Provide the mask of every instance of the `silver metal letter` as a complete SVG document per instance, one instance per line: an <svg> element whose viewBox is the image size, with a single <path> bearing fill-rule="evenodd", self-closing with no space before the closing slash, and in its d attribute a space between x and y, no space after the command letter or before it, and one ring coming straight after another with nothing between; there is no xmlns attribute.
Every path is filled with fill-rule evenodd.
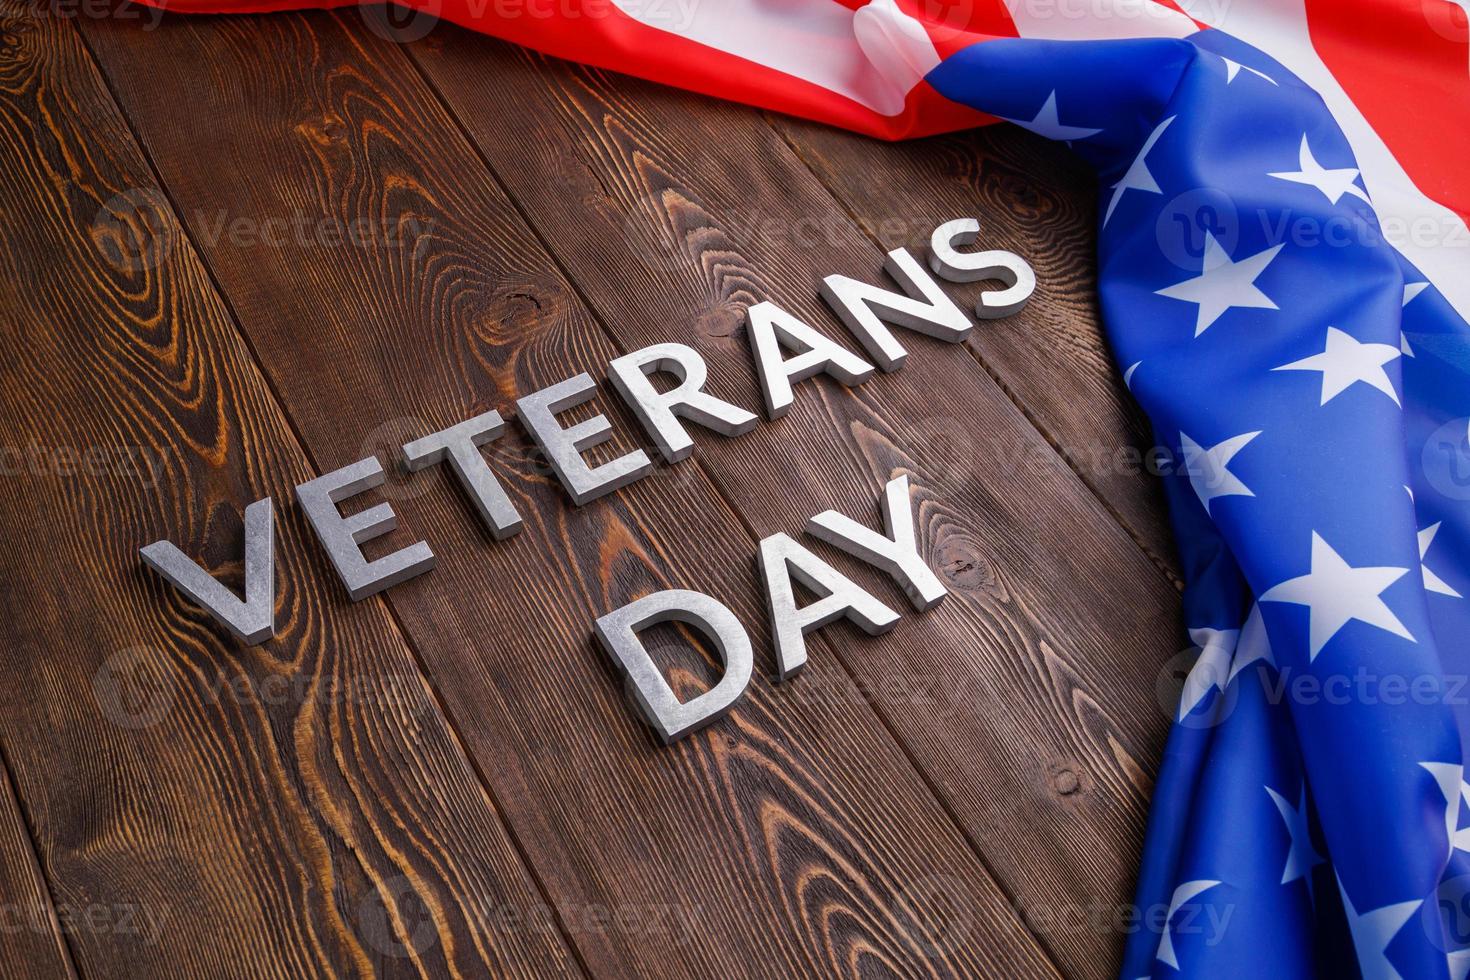
<svg viewBox="0 0 1470 980"><path fill-rule="evenodd" d="M786 414L793 401L792 384L824 372L848 387L856 386L867 380L874 372L873 366L771 302L764 301L748 309L748 331L768 418L774 420ZM783 359L779 350L783 348L799 352L794 357Z"/></svg>
<svg viewBox="0 0 1470 980"><path fill-rule="evenodd" d="M808 662L804 635L845 616L871 636L890 631L900 619L900 615L784 533L777 533L760 541L760 566L767 593L779 680L790 679ZM821 597L803 608L797 608L792 579Z"/></svg>
<svg viewBox="0 0 1470 980"><path fill-rule="evenodd" d="M140 549L142 560L193 601L201 606L248 646L262 643L274 634L273 502L269 496L247 506L244 513L245 601L241 600L167 540L160 540Z"/></svg>
<svg viewBox="0 0 1470 980"><path fill-rule="evenodd" d="M883 320L952 343L965 341L973 327L967 316L943 291L906 249L900 248L888 253L884 266L889 275L903 288L905 295L840 275L829 275L823 281L819 292L837 315L857 337L875 363L886 372L897 370L905 361L907 353Z"/></svg>
<svg viewBox="0 0 1470 980"><path fill-rule="evenodd" d="M886 485L882 505L886 537L831 509L811 518L806 528L808 533L873 566L889 576L903 589L916 610L922 611L933 607L948 593L918 553L909 494L908 477L904 475L890 480Z"/></svg>
<svg viewBox="0 0 1470 980"><path fill-rule="evenodd" d="M702 391L709 374L705 362L695 350L682 344L666 343L647 347L613 360L609 365L611 381L657 446L665 461L672 463L687 458L695 444L678 418L684 418L728 437L747 433L757 424L758 417L742 408ZM667 372L679 379L679 385L666 392L660 393L647 376L656 372Z"/></svg>
<svg viewBox="0 0 1470 980"><path fill-rule="evenodd" d="M297 498L354 602L358 601L431 569L435 563L435 557L427 544L421 541L372 561L366 559L358 545L390 532L397 527L397 516L388 503L382 502L348 517L342 516L335 504L363 491L384 484L386 477L379 459L371 456L296 487Z"/></svg>
<svg viewBox="0 0 1470 980"><path fill-rule="evenodd" d="M962 218L947 222L936 228L931 237L930 265L936 274L951 282L968 282L997 279L1007 285L1003 290L986 292L981 295L975 309L976 316L985 319L1000 318L1017 312L1024 307L1035 290L1036 282L1034 271L1028 262L1013 252L1001 250L990 250L972 253L959 253L954 246L971 244L978 238L979 224L975 218Z"/></svg>
<svg viewBox="0 0 1470 980"><path fill-rule="evenodd" d="M666 590L646 596L597 619L595 631L599 641L628 680L643 713L665 744L678 740L725 714L741 697L752 673L753 655L748 635L733 612L710 596L687 590ZM687 702L680 701L646 651L637 634L648 627L665 622L683 622L705 633L712 641L726 669L718 684Z"/></svg>
<svg viewBox="0 0 1470 980"><path fill-rule="evenodd" d="M497 540L506 539L520 531L523 525L521 517L478 448L498 437L504 431L504 422L499 413L493 410L402 446L402 457L407 470L416 472L448 459L455 474L470 497L481 517Z"/></svg>
<svg viewBox="0 0 1470 980"><path fill-rule="evenodd" d="M614 434L610 422L600 413L564 429L555 415L591 400L596 394L596 383L586 372L523 397L516 402L522 423L546 455L550 464L576 505L580 506L646 476L652 469L652 462L642 450L636 450L596 467L589 467L581 454L588 449L609 441Z"/></svg>

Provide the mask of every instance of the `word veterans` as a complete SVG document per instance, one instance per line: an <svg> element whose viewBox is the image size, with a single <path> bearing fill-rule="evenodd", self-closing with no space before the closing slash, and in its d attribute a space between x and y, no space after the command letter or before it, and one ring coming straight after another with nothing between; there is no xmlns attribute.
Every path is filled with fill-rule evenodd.
<svg viewBox="0 0 1470 980"><path fill-rule="evenodd" d="M965 341L974 324L904 248L889 252L884 266L902 293L834 274L825 278L819 292L869 355L861 358L770 301L748 309L748 334L768 420L779 418L791 408L793 383L824 374L847 386L862 384L877 368L889 373L902 367L908 354L888 327L892 324L956 344ZM729 609L707 596L671 590L644 597L598 620L596 635L631 681L647 718L668 742L728 711L743 692L752 669L749 639ZM749 432L759 419L752 412L703 391L709 373L701 355L685 345L665 342L616 358L609 364L609 379L667 463L683 461L694 450L686 420L728 437ZM397 528L397 516L386 501L346 517L337 508L342 501L386 482L379 459L368 457L295 487L297 499L354 602L433 568L435 555L423 540L371 561L360 546ZM780 677L791 677L805 663L804 633L844 616L874 635L895 625L897 614L783 533L760 542ZM583 454L612 438L612 425L602 413L565 427L557 416L594 398L597 384L586 372L516 400L517 415L577 507L649 475L654 462L640 449L594 467ZM274 634L273 501L268 496L245 508L245 595L243 601L166 539L141 548L142 560L248 644L261 643ZM504 539L520 531L522 519L480 450L505 430L501 414L490 411L402 446L402 462L411 473L447 461L495 538ZM807 531L890 574L922 611L937 602L945 591L916 554L906 477L889 483L884 498L886 537L831 511L811 519ZM978 222L962 218L939 226L931 238L930 268L949 282L1000 280L1006 288L982 293L975 312L982 319L1010 315L1025 305L1035 288L1034 272L1022 258L1006 251L958 252L978 236ZM667 620L687 623L710 637L727 666L720 683L688 702L679 702L637 639L637 631ZM793 596L793 579L821 597L798 610ZM650 378L657 373L672 374L678 384L660 392Z"/></svg>

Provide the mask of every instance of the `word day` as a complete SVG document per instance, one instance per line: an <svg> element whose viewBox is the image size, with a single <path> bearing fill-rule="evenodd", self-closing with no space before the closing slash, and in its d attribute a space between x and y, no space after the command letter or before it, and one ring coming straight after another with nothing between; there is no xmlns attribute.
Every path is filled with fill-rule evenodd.
<svg viewBox="0 0 1470 980"><path fill-rule="evenodd" d="M860 357L769 300L747 310L747 335L768 421L782 417L793 404L793 384L822 375L850 387L903 366L908 353L889 327L896 326L956 344L966 340L974 324L905 248L890 251L883 266L901 292L833 274L822 280L820 294L868 356ZM672 589L642 597L598 619L596 638L626 677L647 720L668 743L723 715L743 694L752 670L751 644L744 628L728 608L705 594ZM704 391L709 370L698 351L678 343L660 343L616 358L608 364L608 379L667 464L685 460L695 448L686 422L729 438L747 433L760 421L754 413ZM352 600L359 601L433 568L436 556L424 540L369 561L360 546L397 528L397 515L387 501L344 516L337 505L386 482L384 467L373 455L296 486L296 499ZM778 533L760 542L759 551L780 681L794 676L805 663L805 634L843 617L873 636L893 627L899 615L788 535ZM594 466L584 454L614 437L612 424L601 412L568 425L558 417L598 396L597 383L585 372L516 399L516 415L576 507L586 505L651 473L655 462L640 448ZM274 503L268 496L245 507L243 600L167 539L140 549L144 562L248 645L274 636ZM884 487L882 533L831 510L810 519L806 532L889 575L921 612L936 604L946 591L918 554L906 476ZM502 541L521 530L522 518L480 449L504 432L505 420L494 409L401 446L401 463L411 474L444 462L451 469L493 537ZM960 218L938 226L931 236L929 266L948 282L997 280L1004 288L982 292L974 311L981 320L1006 316L1022 308L1035 290L1034 272L1022 258L1006 250L959 252L978 237L978 221ZM663 622L681 622L705 635L725 665L723 676L712 688L684 703L678 699L638 638L641 631ZM793 582L820 598L798 608ZM652 381L655 374L672 375L675 385L661 392Z"/></svg>

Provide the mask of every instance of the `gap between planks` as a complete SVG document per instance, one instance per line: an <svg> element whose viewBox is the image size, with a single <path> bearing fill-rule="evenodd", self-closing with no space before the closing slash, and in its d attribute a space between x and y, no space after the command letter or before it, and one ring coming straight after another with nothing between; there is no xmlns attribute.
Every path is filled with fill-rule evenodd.
<svg viewBox="0 0 1470 980"><path fill-rule="evenodd" d="M56 897L50 880L44 872L39 857L38 838L29 814L22 804L10 772L9 755L0 739L0 808L8 804L13 810L25 840L23 859L38 885L45 902L44 910L60 963L64 967L66 976L75 980L79 976L76 966L76 958L66 931L62 928L56 910Z"/></svg>
<svg viewBox="0 0 1470 980"><path fill-rule="evenodd" d="M1065 449L1061 442L1018 395L997 369L988 363L982 352L973 344L965 342L964 347L981 369L985 371L1026 420L1096 499L1115 522L1178 591L1183 591L1184 584L1169 562L1155 551L1124 517L1115 506ZM841 209L852 224L881 251L884 245L854 210L848 200L829 184L788 130L776 123L769 112L761 111L763 121L785 144L794 156Z"/></svg>
<svg viewBox="0 0 1470 980"><path fill-rule="evenodd" d="M89 40L75 24L69 24L128 130L130 136L156 185L164 195L181 234L198 259L228 316L231 328L240 339L265 387L303 457L314 472L321 470L250 337L242 327L234 303L219 281L205 251L201 249L144 141L140 137L138 127L118 96L111 78L102 66ZM458 721L448 709L417 644L405 629L397 611L383 596L373 600L383 608L400 640L409 652L422 682L429 692L457 751L467 762L491 807L495 817L505 831L516 856L545 906L552 910L560 937L585 977L594 975L565 920L563 911L554 900L499 801L476 756L469 751ZM32 850L37 842L27 820L27 831L32 837ZM49 895L51 886L48 878L46 884ZM412 937L398 937L406 941Z"/></svg>
<svg viewBox="0 0 1470 980"><path fill-rule="evenodd" d="M403 46L408 60L420 79L453 124L456 131L512 205L518 215L614 349L628 354L627 346L620 341L540 229L530 218L519 199L483 152L446 97L422 65L411 46ZM899 734L882 705L875 698L871 707L885 734L894 744L967 847L974 853L981 868L1012 909L1020 907L1017 896L1001 877L924 767L920 765L906 741ZM760 538L750 520L735 506L726 489L714 476L697 453L683 462L694 463L723 506L745 531L754 544ZM1056 953L1039 933L1021 916L1020 921L1033 943L1059 976L1065 976ZM849 681L859 684L858 676L836 645L824 637L816 637L832 655Z"/></svg>

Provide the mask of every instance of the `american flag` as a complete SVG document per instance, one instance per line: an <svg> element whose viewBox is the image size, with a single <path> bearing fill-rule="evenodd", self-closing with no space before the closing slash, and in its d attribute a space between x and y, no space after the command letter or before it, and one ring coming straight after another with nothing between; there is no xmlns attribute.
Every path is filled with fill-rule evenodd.
<svg viewBox="0 0 1470 980"><path fill-rule="evenodd" d="M1185 614L1199 657L1186 679L1156 792L1135 904L1167 913L1131 936L1121 976L1451 978L1470 976L1470 784L1463 773L1470 707L1470 327L1470 58L1464 9L1449 0L688 0L520 0L514 8L487 0L412 0L412 9L564 57L893 139L1006 120L1071 146L1099 175L1100 289L1105 325L1123 379L1183 466L1164 479L1187 584ZM303 0L168 0L169 9L232 12L326 5Z"/></svg>

